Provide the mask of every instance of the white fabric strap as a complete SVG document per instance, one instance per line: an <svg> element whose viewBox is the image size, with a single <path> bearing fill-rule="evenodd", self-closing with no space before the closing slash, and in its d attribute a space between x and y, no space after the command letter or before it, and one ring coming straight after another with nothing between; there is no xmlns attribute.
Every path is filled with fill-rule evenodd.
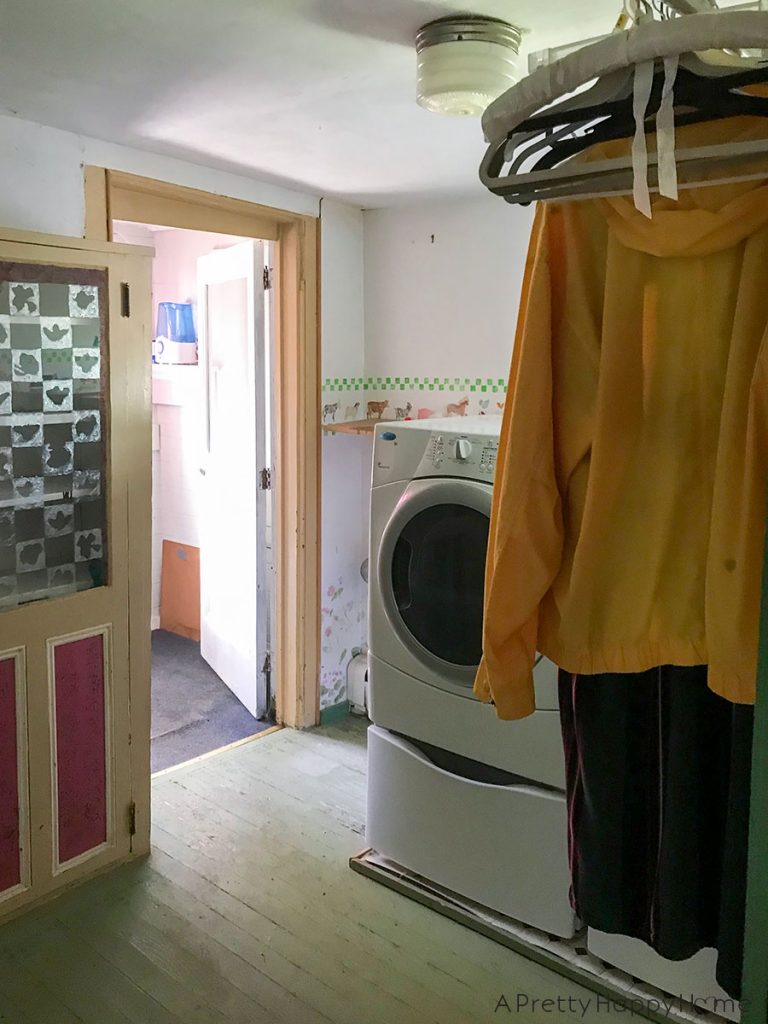
<svg viewBox="0 0 768 1024"><path fill-rule="evenodd" d="M675 152L674 89L680 58L673 56L664 58L665 79L656 121L659 191L661 195L674 200L678 200L678 182Z"/></svg>
<svg viewBox="0 0 768 1024"><path fill-rule="evenodd" d="M654 61L647 61L636 66L634 76L633 107L635 122L635 133L632 146L633 186L633 194L635 206L643 215L650 219L652 215L648 177L648 159L645 122L654 76Z"/></svg>

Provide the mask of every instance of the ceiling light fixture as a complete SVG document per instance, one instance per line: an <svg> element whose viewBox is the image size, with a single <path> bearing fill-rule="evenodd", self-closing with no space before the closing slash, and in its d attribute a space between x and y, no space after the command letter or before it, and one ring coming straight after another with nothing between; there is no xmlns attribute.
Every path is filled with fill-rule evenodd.
<svg viewBox="0 0 768 1024"><path fill-rule="evenodd" d="M517 81L518 56L522 33L520 29L500 19L474 15L458 15L438 19L422 26L416 34L417 67L418 71L417 102L427 110L457 116L480 116L487 106Z"/></svg>

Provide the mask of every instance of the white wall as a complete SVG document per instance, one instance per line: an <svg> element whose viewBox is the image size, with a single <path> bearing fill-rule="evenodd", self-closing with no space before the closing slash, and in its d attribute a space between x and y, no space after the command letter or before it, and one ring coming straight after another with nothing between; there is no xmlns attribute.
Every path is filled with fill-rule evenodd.
<svg viewBox="0 0 768 1024"><path fill-rule="evenodd" d="M0 116L0 222L3 226L49 233L82 236L84 223L83 164L103 166L306 214L318 215L319 198L230 173L49 128L8 116Z"/></svg>
<svg viewBox="0 0 768 1024"><path fill-rule="evenodd" d="M479 194L477 199L423 204L412 207L365 212L365 372L368 377L434 378L461 381L453 396L464 397L464 381L507 379L532 218L530 208L513 207L490 195ZM450 396L426 395L426 401L438 406Z"/></svg>
<svg viewBox="0 0 768 1024"><path fill-rule="evenodd" d="M503 405L532 218L531 210L510 207L494 197L479 194L477 199L434 203L360 213L322 201L323 333L323 402L328 422L364 417L368 400L389 402L385 416L394 417L397 409L444 415L448 404L468 400L467 413L498 413ZM371 437L326 434L323 439L323 538L322 547L323 627L321 703L324 708L345 698L344 668L353 648L366 640L367 587L359 576L360 561L367 556Z"/></svg>
<svg viewBox="0 0 768 1024"><path fill-rule="evenodd" d="M533 211L509 206L497 198L481 194L475 199L369 211L364 213L364 302L365 324L364 400L388 401L385 417L394 418L397 408L412 415L445 415L449 404L467 399L466 413L498 414L504 402ZM360 517L367 535L367 506Z"/></svg>
<svg viewBox="0 0 768 1024"><path fill-rule="evenodd" d="M321 305L322 353L322 372L324 377L362 376L364 368L364 343L363 273L364 257L363 215L361 211L336 201L324 199L321 205L321 270L323 277Z"/></svg>
<svg viewBox="0 0 768 1024"><path fill-rule="evenodd" d="M4 226L47 233L82 236L84 223L83 160L83 141L75 135L8 117L0 117L0 221Z"/></svg>
<svg viewBox="0 0 768 1024"><path fill-rule="evenodd" d="M346 700L346 668L353 648L362 646L366 640L367 587L360 574L360 565L367 556L367 515L371 449L371 439L357 436L324 434L322 441L322 527L321 578L322 582L321 705L322 709ZM363 213L338 202L323 200L321 208L321 264L322 284L321 311L323 404L341 403L340 420L345 410L362 401L362 379L364 368L363 259ZM347 377L347 386L330 385L330 381Z"/></svg>

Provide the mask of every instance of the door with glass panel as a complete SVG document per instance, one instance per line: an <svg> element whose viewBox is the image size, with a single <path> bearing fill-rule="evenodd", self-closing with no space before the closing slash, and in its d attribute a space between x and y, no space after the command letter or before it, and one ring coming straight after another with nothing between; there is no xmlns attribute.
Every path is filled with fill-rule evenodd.
<svg viewBox="0 0 768 1024"><path fill-rule="evenodd" d="M0 918L66 884L146 846L145 734L148 723L148 619L150 468L149 411L149 257L118 246L73 240L17 235L8 241L0 230Z"/></svg>

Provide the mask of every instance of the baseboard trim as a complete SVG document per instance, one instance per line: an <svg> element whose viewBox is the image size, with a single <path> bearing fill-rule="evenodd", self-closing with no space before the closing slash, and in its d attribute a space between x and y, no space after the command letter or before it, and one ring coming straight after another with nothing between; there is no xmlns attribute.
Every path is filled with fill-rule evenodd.
<svg viewBox="0 0 768 1024"><path fill-rule="evenodd" d="M328 725L338 721L348 716L350 712L350 702L346 700L321 710L320 715L320 725Z"/></svg>

